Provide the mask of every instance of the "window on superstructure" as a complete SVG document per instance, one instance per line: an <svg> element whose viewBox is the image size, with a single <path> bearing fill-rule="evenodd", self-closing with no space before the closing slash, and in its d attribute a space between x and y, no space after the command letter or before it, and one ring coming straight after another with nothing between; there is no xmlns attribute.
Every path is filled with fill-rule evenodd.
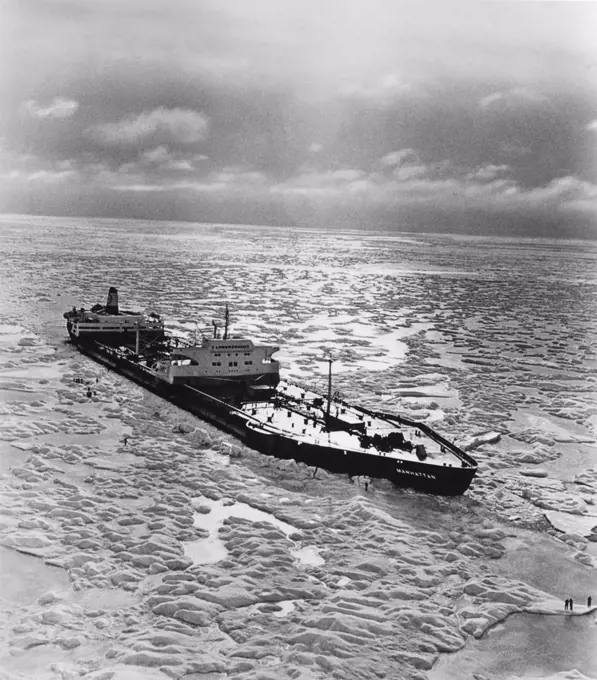
<svg viewBox="0 0 597 680"><path fill-rule="evenodd" d="M249 360L250 361L246 361L244 362L245 364L246 365L252 365L253 362Z"/></svg>

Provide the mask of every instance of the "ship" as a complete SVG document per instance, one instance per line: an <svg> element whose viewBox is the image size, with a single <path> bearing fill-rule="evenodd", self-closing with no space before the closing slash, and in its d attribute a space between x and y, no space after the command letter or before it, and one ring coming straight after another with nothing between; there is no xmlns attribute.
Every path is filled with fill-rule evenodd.
<svg viewBox="0 0 597 680"><path fill-rule="evenodd" d="M201 342L176 337L165 332L152 336L140 321L125 332L112 334L71 332L72 317L65 315L71 340L83 354L179 407L231 434L249 448L280 459L292 459L314 467L314 476L319 468L353 477L390 480L393 484L439 495L451 496L463 494L469 487L477 471L477 462L457 445L425 423L406 416L350 404L332 391L332 359L328 358L327 394L281 378L279 362L272 356L280 349L274 345L262 345L229 334L229 312L226 306L224 327L214 322L211 337L202 333Z"/></svg>

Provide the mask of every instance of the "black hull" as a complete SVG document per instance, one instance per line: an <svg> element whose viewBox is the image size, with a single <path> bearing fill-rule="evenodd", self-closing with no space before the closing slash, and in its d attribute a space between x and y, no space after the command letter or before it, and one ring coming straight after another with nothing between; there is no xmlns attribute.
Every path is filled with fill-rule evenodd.
<svg viewBox="0 0 597 680"><path fill-rule="evenodd" d="M310 444L300 443L288 436L276 435L253 431L248 426L249 434L244 439L248 447L278 458L300 461L316 468L321 468L331 472L347 474L351 476L367 476L373 478L387 479L397 486L408 487L438 495L454 496L463 494L468 488L476 472L476 468L446 467L413 461L401 461L399 467L394 458L368 455L349 451L345 453L341 450Z"/></svg>
<svg viewBox="0 0 597 680"><path fill-rule="evenodd" d="M460 466L442 466L428 462L397 460L393 457L338 450L337 448L299 442L288 435L270 432L250 422L249 417L215 396L187 386L170 385L140 365L94 343L88 344L77 343L79 350L84 354L179 407L231 434L256 451L282 459L293 459L311 466L337 473L387 479L401 487L408 487L438 495L452 496L464 494L478 470L474 460L462 452L462 459L467 462ZM424 424L416 423L423 431L432 431Z"/></svg>

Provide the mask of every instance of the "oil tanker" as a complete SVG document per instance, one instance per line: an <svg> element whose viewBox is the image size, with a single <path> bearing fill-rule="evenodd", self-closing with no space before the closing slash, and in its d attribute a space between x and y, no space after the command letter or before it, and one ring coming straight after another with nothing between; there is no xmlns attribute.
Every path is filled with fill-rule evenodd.
<svg viewBox="0 0 597 680"><path fill-rule="evenodd" d="M332 360L329 364L327 394L320 394L307 387L280 379L280 364L273 356L279 348L272 345L261 345L229 334L229 316L227 306L223 328L214 322L213 332L194 342L168 335L161 316L119 311L117 289L110 288L107 306L96 305L90 312L74 309L64 314L71 340L83 354L185 410L235 436L247 446L267 455L304 462L310 466L348 475L387 479L397 485L441 495L460 495L468 489L477 471L477 462L460 448L425 424L403 415L388 413L350 404L332 393Z"/></svg>

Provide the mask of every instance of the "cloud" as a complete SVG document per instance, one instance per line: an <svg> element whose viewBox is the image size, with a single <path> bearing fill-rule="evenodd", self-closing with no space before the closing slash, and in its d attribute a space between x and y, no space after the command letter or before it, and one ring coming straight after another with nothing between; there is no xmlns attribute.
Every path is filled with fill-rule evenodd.
<svg viewBox="0 0 597 680"><path fill-rule="evenodd" d="M479 104L480 108L485 110L494 109L505 110L523 108L531 108L537 105L551 102L545 95L527 88L519 87L515 87L507 90L494 92L480 99Z"/></svg>
<svg viewBox="0 0 597 680"><path fill-rule="evenodd" d="M264 193L269 193L267 176L260 172L234 167L228 167L220 170L211 172L204 176L184 180L172 179L168 177L145 177L145 182L139 175L131 177L132 182L127 182L125 177L119 174L110 185L114 191L125 192L149 193L164 192L218 193L225 192L229 195Z"/></svg>
<svg viewBox="0 0 597 680"><path fill-rule="evenodd" d="M74 100L56 97L49 103L45 105L41 105L33 99L26 101L22 104L22 109L31 116L38 119L53 118L63 119L72 117L76 113L79 108L79 103Z"/></svg>
<svg viewBox="0 0 597 680"><path fill-rule="evenodd" d="M271 191L276 194L315 196L337 196L366 188L363 182L370 179L364 171L352 168L321 171L306 171L285 181L272 186Z"/></svg>
<svg viewBox="0 0 597 680"><path fill-rule="evenodd" d="M28 174L25 178L27 182L35 182L48 183L63 182L75 178L77 175L76 171L72 170L58 170L56 171L41 170Z"/></svg>
<svg viewBox="0 0 597 680"><path fill-rule="evenodd" d="M50 185L59 184L78 179L79 175L71 161L64 161L48 164L41 159L32 155L6 155L0 164L0 179L16 182L22 186L37 185Z"/></svg>
<svg viewBox="0 0 597 680"><path fill-rule="evenodd" d="M161 164L167 162L171 160L171 156L169 150L164 146L160 146L144 151L143 155L143 159L151 163L156 163Z"/></svg>
<svg viewBox="0 0 597 680"><path fill-rule="evenodd" d="M404 182L418 178L424 178L428 180L440 180L457 178L463 176L463 170L446 160L427 163L423 163L415 149L404 149L387 154L379 160L386 178L400 182Z"/></svg>
<svg viewBox="0 0 597 680"><path fill-rule="evenodd" d="M519 209L552 210L568 207L597 214L597 186L570 175L556 178L539 187L525 188L516 181L511 167L504 164L485 164L471 168L444 161L423 163L414 149L398 150L384 156L368 170L354 167L327 169L304 168L281 182L249 166L227 166L208 171L199 164L196 168L192 161L201 157L168 150L164 145L144 151L135 162L122 164L115 169L100 163L75 168L69 161L36 169L30 159L27 163L27 171L20 174L20 178L46 182L80 178L119 193L151 194L176 192L181 195L219 196L222 200L243 197L261 201L278 200L303 203L313 208L338 206L343 208L397 210L405 206L423 206L439 208L515 210Z"/></svg>
<svg viewBox="0 0 597 680"><path fill-rule="evenodd" d="M163 145L143 150L131 160L117 164L113 159L96 164L92 163L81 164L81 168L87 171L95 167L101 167L104 172L102 179L103 183L112 184L106 180L111 176L119 186L123 181L127 184L146 185L154 187L166 186L173 181L178 181L182 175L192 179L206 173L208 157L203 154L193 153L189 146L182 149L170 149Z"/></svg>
<svg viewBox="0 0 597 680"><path fill-rule="evenodd" d="M87 202L95 214L112 215L119 205L125 216L127 207L135 205L135 214L163 219L195 219L193 211L198 205L214 221L230 219L270 224L308 224L339 223L346 220L361 224L388 224L400 218L406 226L411 218L422 228L432 223L443 224L441 215L446 216L445 228L459 230L466 223L473 229L475 219L487 212L515 223L517 216L526 215L528 228L534 234L548 218L554 226L559 215L589 226L597 217L597 187L569 171L531 188L520 179L515 166L489 162L467 163L450 160L424 160L429 154L418 147L397 149L359 163L349 160L344 166L319 152L285 175L249 162L232 166L206 157L187 145L176 149L151 135L139 139L145 144L128 150L119 161L116 155L105 157L104 148L69 157L53 158L12 150L4 142L0 156L3 193L14 198L3 203L14 212L19 200L41 212L57 212ZM502 222L488 221L487 225L499 226ZM480 233L491 227L479 224Z"/></svg>
<svg viewBox="0 0 597 680"><path fill-rule="evenodd" d="M419 164L420 162L418 154L412 149L403 149L388 153L380 159L380 163L382 166L391 167L402 165L405 163L414 163Z"/></svg>
<svg viewBox="0 0 597 680"><path fill-rule="evenodd" d="M589 131L597 131L597 119L594 120L587 124L586 129Z"/></svg>
<svg viewBox="0 0 597 680"><path fill-rule="evenodd" d="M544 187L539 187L527 192L527 195L537 202L548 204L560 203L564 202L575 207L591 207L597 211L597 186L591 183L572 176L564 176L553 180Z"/></svg>
<svg viewBox="0 0 597 680"><path fill-rule="evenodd" d="M347 207L351 205L394 210L413 205L465 209L490 209L505 210L532 209L538 211L565 208L583 209L597 216L597 186L572 176L559 177L540 187L527 189L519 185L511 175L510 166L489 164L471 170L443 161L426 164L408 165L400 167L387 164L386 170L368 172L352 168L330 171L312 171L303 173L271 187L272 193L289 197ZM393 152L398 159L401 152Z"/></svg>
<svg viewBox="0 0 597 680"><path fill-rule="evenodd" d="M340 96L348 99L352 98L376 101L379 103L389 103L403 95L411 93L412 89L411 85L405 82L395 74L390 73L377 78L373 78L363 81L351 82L341 87L339 91Z"/></svg>
<svg viewBox="0 0 597 680"><path fill-rule="evenodd" d="M129 115L115 122L95 125L88 129L87 134L98 143L108 146L127 145L131 146L147 141L162 140L166 143L185 145L195 144L206 139L209 126L208 118L200 112L188 109L177 108L171 109L162 107L149 111L145 111L138 115Z"/></svg>
<svg viewBox="0 0 597 680"><path fill-rule="evenodd" d="M477 168L466 175L466 179L480 182L493 181L497 178L511 171L511 166L504 164L496 165L492 164L488 164Z"/></svg>
<svg viewBox="0 0 597 680"><path fill-rule="evenodd" d="M142 167L148 167L163 171L190 172L195 170L194 161L206 160L203 155L196 155L188 156L179 152L174 152L170 151L164 146L160 146L144 151L138 164L129 164L133 166L138 165Z"/></svg>

